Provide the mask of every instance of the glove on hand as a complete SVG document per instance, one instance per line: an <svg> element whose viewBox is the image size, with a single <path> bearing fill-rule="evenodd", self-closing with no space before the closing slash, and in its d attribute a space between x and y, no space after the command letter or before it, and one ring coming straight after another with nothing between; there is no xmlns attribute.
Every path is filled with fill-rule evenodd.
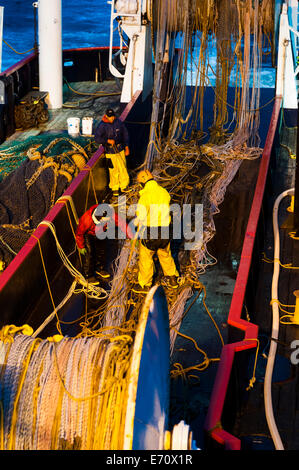
<svg viewBox="0 0 299 470"><path fill-rule="evenodd" d="M86 248L81 248L80 250L79 248L79 253L84 256L85 256L87 252Z"/></svg>

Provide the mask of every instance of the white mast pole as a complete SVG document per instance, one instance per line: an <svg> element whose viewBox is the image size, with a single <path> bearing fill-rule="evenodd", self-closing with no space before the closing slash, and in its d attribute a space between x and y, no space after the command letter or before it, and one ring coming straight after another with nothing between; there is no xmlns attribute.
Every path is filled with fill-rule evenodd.
<svg viewBox="0 0 299 470"><path fill-rule="evenodd" d="M62 31L61 8L61 0L38 0L38 23L39 45L39 81L40 91L44 91L49 93L48 98L48 104L49 108L56 109L61 108L63 103L63 87L62 64Z"/></svg>

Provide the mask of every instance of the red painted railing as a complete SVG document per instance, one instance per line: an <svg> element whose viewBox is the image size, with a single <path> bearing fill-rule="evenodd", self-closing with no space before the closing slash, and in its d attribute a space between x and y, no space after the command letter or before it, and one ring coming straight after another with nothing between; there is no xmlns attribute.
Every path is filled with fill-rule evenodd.
<svg viewBox="0 0 299 470"><path fill-rule="evenodd" d="M235 450L240 450L240 440L221 428L221 421L222 413L235 354L239 351L257 347L258 326L242 319L241 316L253 251L257 228L261 210L271 154L281 106L281 97L276 97L273 108L272 115L264 148L261 160L259 172L243 245L240 262L228 317L228 324L244 332L244 339L241 341L225 345L222 351L205 424L205 429L214 440L223 445L226 449Z"/></svg>
<svg viewBox="0 0 299 470"><path fill-rule="evenodd" d="M0 77L7 75L7 76L12 74L16 71L23 67L25 65L29 63L33 60L39 56L36 52L32 52L25 57L8 68L0 73ZM64 53L75 52L82 52L108 50L110 46L102 46L98 47L90 47L76 48L64 49L63 51ZM113 47L114 50L120 49L117 47Z"/></svg>

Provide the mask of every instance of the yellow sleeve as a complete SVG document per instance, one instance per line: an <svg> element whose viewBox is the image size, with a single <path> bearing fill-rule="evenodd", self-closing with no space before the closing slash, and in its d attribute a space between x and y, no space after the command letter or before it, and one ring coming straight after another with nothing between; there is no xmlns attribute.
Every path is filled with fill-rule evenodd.
<svg viewBox="0 0 299 470"><path fill-rule="evenodd" d="M147 219L147 215L148 209L146 203L145 197L143 196L141 196L137 204L136 215L140 224L142 225L146 225Z"/></svg>

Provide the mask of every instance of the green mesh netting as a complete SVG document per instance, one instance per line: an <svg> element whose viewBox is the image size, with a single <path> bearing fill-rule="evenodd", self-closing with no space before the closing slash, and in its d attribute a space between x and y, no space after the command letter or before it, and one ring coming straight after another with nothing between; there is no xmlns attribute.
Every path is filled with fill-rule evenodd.
<svg viewBox="0 0 299 470"><path fill-rule="evenodd" d="M0 153L0 259L3 269L8 265L24 244L38 225L65 190L72 180L89 159L96 149L96 145L92 138L83 137L69 138L67 134L62 133L58 134L49 132L20 141L1 147Z"/></svg>

